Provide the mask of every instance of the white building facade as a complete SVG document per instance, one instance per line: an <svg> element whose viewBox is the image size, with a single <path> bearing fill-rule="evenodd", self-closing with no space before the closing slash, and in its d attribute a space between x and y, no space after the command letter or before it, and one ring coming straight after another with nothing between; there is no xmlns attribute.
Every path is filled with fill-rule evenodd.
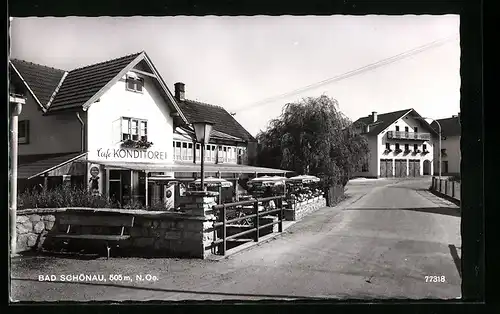
<svg viewBox="0 0 500 314"><path fill-rule="evenodd" d="M367 138L370 152L367 162L361 171L356 173L355 176L376 178L381 177L416 177L426 175L430 175L433 173L434 153L434 149L436 138L435 132L425 120L413 109L399 111L382 114L378 114L374 112L369 116L358 119L354 124L359 133L363 135Z"/></svg>
<svg viewBox="0 0 500 314"><path fill-rule="evenodd" d="M235 184L243 174L271 173L284 174L285 170L255 167L251 165L255 155L256 141L224 108L185 99L184 83L176 83L175 95L171 93L145 52L131 55L73 70L68 72L18 60L11 61L11 83L24 92L28 101L20 119L23 130L20 134L20 169L20 178L27 187L36 184L47 186L63 183L85 183L94 193L105 194L122 204L138 203L147 205L159 201L164 202L167 194L179 195L179 182L195 180L199 175L201 146L196 143L191 123L204 119L215 123L209 144L205 146L206 176L216 176L233 180ZM42 85L37 78L44 75L48 76Z"/></svg>

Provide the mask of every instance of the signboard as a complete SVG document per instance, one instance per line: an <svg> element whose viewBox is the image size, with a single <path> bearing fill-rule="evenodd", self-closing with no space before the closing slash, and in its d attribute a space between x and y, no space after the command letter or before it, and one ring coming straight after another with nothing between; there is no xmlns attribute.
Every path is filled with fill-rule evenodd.
<svg viewBox="0 0 500 314"><path fill-rule="evenodd" d="M88 185L89 191L90 191L94 194L101 194L103 191L103 183L102 168L100 165L94 164L89 164L88 171Z"/></svg>
<svg viewBox="0 0 500 314"><path fill-rule="evenodd" d="M151 161L167 161L167 152L163 151L145 150L141 149L125 148L97 148L96 153L98 159L109 160L120 160Z"/></svg>
<svg viewBox="0 0 500 314"><path fill-rule="evenodd" d="M173 210L175 207L175 183L170 183L164 186L164 199L165 209L168 210Z"/></svg>
<svg viewBox="0 0 500 314"><path fill-rule="evenodd" d="M171 152L168 148L150 149L131 148L111 147L96 147L88 151L87 159L95 161L97 163L101 162L105 163L114 162L121 163L125 162L138 163L145 163L149 164L153 163L162 164L169 164L173 161Z"/></svg>

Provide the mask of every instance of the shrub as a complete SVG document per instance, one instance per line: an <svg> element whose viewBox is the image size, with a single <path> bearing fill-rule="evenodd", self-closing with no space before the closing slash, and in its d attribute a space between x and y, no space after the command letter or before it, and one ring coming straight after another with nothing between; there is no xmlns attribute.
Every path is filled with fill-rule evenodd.
<svg viewBox="0 0 500 314"><path fill-rule="evenodd" d="M450 177L449 176L448 180L451 181L461 182L461 178L460 175L454 175Z"/></svg>
<svg viewBox="0 0 500 314"><path fill-rule="evenodd" d="M40 191L36 189L27 190L19 195L18 200L18 209L35 208L52 208L75 207L106 208L116 208L117 204L115 202L108 200L107 195L97 195L93 194L83 187L73 187L61 185L53 189Z"/></svg>

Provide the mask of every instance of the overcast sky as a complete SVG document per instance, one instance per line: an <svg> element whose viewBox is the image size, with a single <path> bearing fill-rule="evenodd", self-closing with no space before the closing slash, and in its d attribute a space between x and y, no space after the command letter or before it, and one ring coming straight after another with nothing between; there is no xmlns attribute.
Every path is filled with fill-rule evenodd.
<svg viewBox="0 0 500 314"><path fill-rule="evenodd" d="M339 16L215 17L142 17L120 18L109 17L95 18L80 17L58 18L13 18L11 32L11 57L67 70L145 50L173 93L175 82L184 82L186 86L186 98L224 106L229 112L236 112L235 118L254 135L261 129L265 129L269 120L278 116L284 104L306 97L314 97L325 94L338 100L341 111L353 120L376 111L380 113L409 108L413 108L423 116L442 118L457 114L460 109L460 44L458 38L396 62L338 81L273 101L260 103L265 99L292 91L348 72L418 47L459 33L459 15L389 16Z"/></svg>

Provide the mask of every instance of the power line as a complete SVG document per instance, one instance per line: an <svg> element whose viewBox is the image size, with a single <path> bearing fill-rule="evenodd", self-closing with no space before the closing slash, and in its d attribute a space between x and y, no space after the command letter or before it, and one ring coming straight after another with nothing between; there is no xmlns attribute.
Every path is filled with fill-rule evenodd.
<svg viewBox="0 0 500 314"><path fill-rule="evenodd" d="M337 76L320 81L286 93L270 97L249 105L235 109L234 111L239 112L254 108L270 102L276 100L289 96L291 96L317 87L342 80L353 76L359 74L393 63L400 60L439 46L449 41L457 39L459 35L455 35L444 39L434 41L399 54L359 68L342 74Z"/></svg>

